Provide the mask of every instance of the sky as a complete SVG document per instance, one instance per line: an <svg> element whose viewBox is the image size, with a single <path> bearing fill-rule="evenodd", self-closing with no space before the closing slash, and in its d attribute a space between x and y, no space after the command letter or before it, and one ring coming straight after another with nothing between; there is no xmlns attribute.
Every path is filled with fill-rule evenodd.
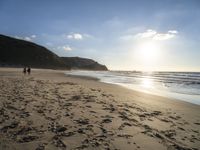
<svg viewBox="0 0 200 150"><path fill-rule="evenodd" d="M155 71L200 71L200 0L110 0L0 0L0 34L2 34L29 41L42 45L46 47L60 56L77 56L91 58L105 65L112 70L132 70Z"/></svg>

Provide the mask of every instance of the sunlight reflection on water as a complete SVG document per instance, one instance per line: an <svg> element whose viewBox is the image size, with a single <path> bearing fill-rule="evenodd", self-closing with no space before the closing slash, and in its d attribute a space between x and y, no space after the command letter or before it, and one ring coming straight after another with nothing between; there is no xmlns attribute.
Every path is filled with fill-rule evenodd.
<svg viewBox="0 0 200 150"><path fill-rule="evenodd" d="M151 94L156 95L183 100L192 103L200 105L200 73L182 72L134 72L136 71L131 72L123 71L107 71L103 72L93 71L71 71L65 73L69 75L87 76L97 78L102 82L116 84L135 90Z"/></svg>
<svg viewBox="0 0 200 150"><path fill-rule="evenodd" d="M145 88L149 89L154 87L153 80L149 78L143 78L141 82L141 86Z"/></svg>

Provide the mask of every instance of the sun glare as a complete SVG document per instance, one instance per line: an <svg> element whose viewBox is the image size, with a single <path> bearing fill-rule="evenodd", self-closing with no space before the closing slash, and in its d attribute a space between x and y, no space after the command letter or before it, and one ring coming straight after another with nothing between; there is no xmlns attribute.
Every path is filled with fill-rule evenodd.
<svg viewBox="0 0 200 150"><path fill-rule="evenodd" d="M148 63L156 60L157 58L158 52L158 48L156 44L152 42L146 42L148 43L143 43L140 45L138 51L139 49L139 54L141 58L142 59L147 62L148 62Z"/></svg>
<svg viewBox="0 0 200 150"><path fill-rule="evenodd" d="M159 58L159 53L160 49L159 44L153 41L147 41L149 42L144 41L146 42L140 42L137 47L137 57L140 63L143 67L145 67L146 70L151 70L152 68L152 67L156 66L157 63Z"/></svg>

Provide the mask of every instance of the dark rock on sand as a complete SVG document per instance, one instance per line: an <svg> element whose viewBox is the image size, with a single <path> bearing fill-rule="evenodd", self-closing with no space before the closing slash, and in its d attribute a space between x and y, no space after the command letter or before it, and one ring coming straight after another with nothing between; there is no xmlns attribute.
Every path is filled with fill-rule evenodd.
<svg viewBox="0 0 200 150"><path fill-rule="evenodd" d="M53 138L53 143L56 147L65 148L67 147L64 143L59 136L55 135Z"/></svg>
<svg viewBox="0 0 200 150"><path fill-rule="evenodd" d="M104 119L103 118L102 123L108 123L112 122L112 120L108 118Z"/></svg>
<svg viewBox="0 0 200 150"><path fill-rule="evenodd" d="M21 143L22 143L34 141L35 140L39 138L37 136L27 135L28 136L24 136L17 141Z"/></svg>

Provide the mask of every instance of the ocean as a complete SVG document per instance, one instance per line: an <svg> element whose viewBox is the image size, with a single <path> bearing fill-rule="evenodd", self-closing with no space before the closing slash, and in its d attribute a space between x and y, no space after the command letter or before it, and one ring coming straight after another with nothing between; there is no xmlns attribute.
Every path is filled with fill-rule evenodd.
<svg viewBox="0 0 200 150"><path fill-rule="evenodd" d="M115 84L123 86L130 89L147 93L175 99L189 102L195 104L200 105L200 72L149 72L127 71L81 71L75 70L73 71L68 71L65 73L69 75L84 76L96 78L97 78L102 82Z"/></svg>

